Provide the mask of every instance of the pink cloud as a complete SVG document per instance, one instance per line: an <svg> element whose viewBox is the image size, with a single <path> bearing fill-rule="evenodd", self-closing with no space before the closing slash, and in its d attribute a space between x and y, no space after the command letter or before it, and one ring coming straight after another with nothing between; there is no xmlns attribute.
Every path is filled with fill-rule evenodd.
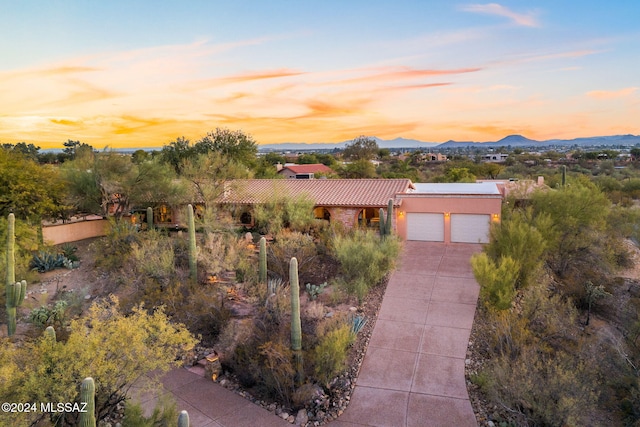
<svg viewBox="0 0 640 427"><path fill-rule="evenodd" d="M532 27L539 27L540 25L537 19L537 12L518 13L513 11L506 7L496 3L490 3L488 4L473 4L462 7L462 11L484 14L500 16L508 18L514 23L521 26Z"/></svg>

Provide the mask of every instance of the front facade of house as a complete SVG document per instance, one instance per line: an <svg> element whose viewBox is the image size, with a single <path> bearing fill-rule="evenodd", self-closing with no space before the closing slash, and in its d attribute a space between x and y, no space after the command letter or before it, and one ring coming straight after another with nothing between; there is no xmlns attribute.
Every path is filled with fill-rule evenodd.
<svg viewBox="0 0 640 427"><path fill-rule="evenodd" d="M225 186L225 190L219 201L220 205L228 207L237 222L249 226L254 226L253 213L254 206L273 200L279 200L283 197L306 198L313 202L313 212L316 219L342 223L346 228L359 227L379 228L381 208L386 215L389 200L393 200L394 212L392 218L392 227L403 240L415 240L451 243L487 243L491 224L500 221L501 207L504 196L496 182L466 183L413 183L407 179L282 179L278 180L262 179L232 180ZM177 229L185 226L184 206L173 207L164 204L154 206L154 223L158 226ZM204 207L195 203L196 216ZM145 221L142 217L137 221Z"/></svg>

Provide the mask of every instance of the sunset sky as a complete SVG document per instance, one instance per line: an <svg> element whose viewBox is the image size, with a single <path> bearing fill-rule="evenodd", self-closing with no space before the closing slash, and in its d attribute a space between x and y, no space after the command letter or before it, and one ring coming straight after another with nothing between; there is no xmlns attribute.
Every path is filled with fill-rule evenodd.
<svg viewBox="0 0 640 427"><path fill-rule="evenodd" d="M97 148L160 147L182 136L195 141L217 127L243 130L261 144L284 142L338 142L366 135L389 139L401 137L431 142L454 140L494 141L513 133L541 139L640 133L640 1L508 1L493 3L418 0L414 1L304 1L134 1L0 0L0 143L28 142L47 148L59 148L67 139L80 140Z"/></svg>

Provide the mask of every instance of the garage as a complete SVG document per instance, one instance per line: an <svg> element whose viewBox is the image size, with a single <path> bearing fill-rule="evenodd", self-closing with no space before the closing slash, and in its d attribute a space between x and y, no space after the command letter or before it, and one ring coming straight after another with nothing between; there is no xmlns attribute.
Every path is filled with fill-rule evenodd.
<svg viewBox="0 0 640 427"><path fill-rule="evenodd" d="M491 217L490 215L477 214L457 214L451 213L451 242L462 243L488 243Z"/></svg>
<svg viewBox="0 0 640 427"><path fill-rule="evenodd" d="M395 195L400 200L397 219L397 230L399 235L406 240L412 240L449 243L488 243L491 223L499 223L502 203L502 196L495 182L483 182L481 183L413 183L414 187L406 192Z"/></svg>
<svg viewBox="0 0 640 427"><path fill-rule="evenodd" d="M407 213L407 240L429 241L440 242L444 242L444 216L440 213Z"/></svg>

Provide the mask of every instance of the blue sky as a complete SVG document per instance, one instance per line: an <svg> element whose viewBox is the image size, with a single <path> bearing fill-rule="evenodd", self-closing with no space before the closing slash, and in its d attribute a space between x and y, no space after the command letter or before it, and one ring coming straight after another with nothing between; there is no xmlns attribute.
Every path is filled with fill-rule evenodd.
<svg viewBox="0 0 640 427"><path fill-rule="evenodd" d="M195 141L217 126L244 130L261 143L290 142L337 142L368 134L388 139L403 137L439 143L448 139L490 141L516 132L537 140L640 132L640 32L640 1L599 2L555 1L483 3L439 1L323 1L218 2L120 1L5 1L0 2L0 143L32 142L43 147L58 147L68 139L78 139L96 146L162 146L182 135Z"/></svg>

